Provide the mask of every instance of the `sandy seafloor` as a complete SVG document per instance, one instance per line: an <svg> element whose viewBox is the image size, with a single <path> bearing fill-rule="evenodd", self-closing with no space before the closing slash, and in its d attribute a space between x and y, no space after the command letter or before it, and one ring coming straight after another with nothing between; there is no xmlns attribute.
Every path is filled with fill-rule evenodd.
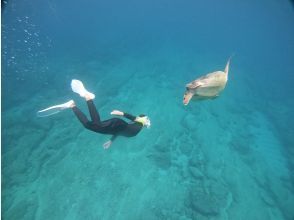
<svg viewBox="0 0 294 220"><path fill-rule="evenodd" d="M206 41L205 33L197 43L182 42L186 35L154 38L137 37L137 41L119 36L99 43L87 53L82 53L81 48L68 50L55 48L54 56L39 62L37 57L31 72L19 75L8 72L22 67L13 68L5 67L5 56L2 78L2 217L7 220L30 219L166 219L185 220L192 219L207 220L236 219L265 220L294 219L294 153L293 86L293 41L294 31L288 24L272 23L273 27L281 31L290 29L288 35L265 41L257 34L266 35L272 32L265 29L246 35L249 44L238 48L241 37L229 46L216 45L224 42ZM74 77L82 80L88 89L96 95L95 102L103 119L107 119L114 108L134 114L146 113L153 123L150 129L145 129L135 138L117 138L109 150L103 150L102 145L110 137L91 132L83 128L70 110L45 118L36 118L36 110L73 99L82 110L87 112L85 101L71 91L70 82ZM224 69L227 59L233 52L228 84L221 96L213 100L193 102L183 107L182 99L186 83L205 73ZM293 20L293 10L282 6L281 14L288 13ZM48 68L45 72L37 73L45 61ZM254 24L253 20L248 20L250 25ZM215 39L208 34L208 39ZM187 39L192 42L192 36Z"/></svg>

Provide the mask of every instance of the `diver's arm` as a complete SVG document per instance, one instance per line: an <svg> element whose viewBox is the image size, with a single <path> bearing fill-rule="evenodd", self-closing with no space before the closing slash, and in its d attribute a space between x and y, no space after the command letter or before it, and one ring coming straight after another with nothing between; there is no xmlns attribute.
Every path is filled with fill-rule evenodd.
<svg viewBox="0 0 294 220"><path fill-rule="evenodd" d="M114 135L110 138L111 139L103 144L104 149L108 149L116 138L117 136L118 135Z"/></svg>
<svg viewBox="0 0 294 220"><path fill-rule="evenodd" d="M123 113L123 116L128 119L132 121L135 121L136 117L132 115L127 113Z"/></svg>
<svg viewBox="0 0 294 220"><path fill-rule="evenodd" d="M122 116L124 115L124 113L118 110L114 110L109 114L113 115Z"/></svg>
<svg viewBox="0 0 294 220"><path fill-rule="evenodd" d="M117 110L114 110L110 113L113 115L123 116L124 117L132 121L135 121L136 117L130 114L122 112Z"/></svg>
<svg viewBox="0 0 294 220"><path fill-rule="evenodd" d="M117 135L113 135L110 139L111 143L112 142L117 138Z"/></svg>

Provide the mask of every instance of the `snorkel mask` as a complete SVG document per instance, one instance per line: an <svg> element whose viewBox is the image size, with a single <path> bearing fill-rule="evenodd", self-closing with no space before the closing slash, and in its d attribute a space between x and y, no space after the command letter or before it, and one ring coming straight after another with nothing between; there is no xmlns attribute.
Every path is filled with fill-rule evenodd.
<svg viewBox="0 0 294 220"><path fill-rule="evenodd" d="M148 128L150 128L151 124L151 122L148 116L143 115L145 116L143 116L139 115L141 116L137 117L135 121L140 123L144 126Z"/></svg>

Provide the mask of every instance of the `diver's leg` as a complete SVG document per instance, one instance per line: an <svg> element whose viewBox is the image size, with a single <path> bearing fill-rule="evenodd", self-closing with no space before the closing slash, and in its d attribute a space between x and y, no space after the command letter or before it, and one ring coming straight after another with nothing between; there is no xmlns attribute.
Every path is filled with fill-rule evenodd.
<svg viewBox="0 0 294 220"><path fill-rule="evenodd" d="M98 112L93 102L93 99L88 99L87 102L88 107L91 119L93 123L99 124L101 121L100 122L100 117Z"/></svg>
<svg viewBox="0 0 294 220"><path fill-rule="evenodd" d="M90 115L92 122L92 123L99 124L100 122L100 117L93 102L93 100L95 97L95 95L94 94L87 91L84 86L82 82L78 80L72 80L71 85L73 91L77 93L87 101L87 103Z"/></svg>
<svg viewBox="0 0 294 220"><path fill-rule="evenodd" d="M85 128L89 128L89 121L84 113L78 108L74 105L72 108L72 109L74 113L78 119L83 125Z"/></svg>

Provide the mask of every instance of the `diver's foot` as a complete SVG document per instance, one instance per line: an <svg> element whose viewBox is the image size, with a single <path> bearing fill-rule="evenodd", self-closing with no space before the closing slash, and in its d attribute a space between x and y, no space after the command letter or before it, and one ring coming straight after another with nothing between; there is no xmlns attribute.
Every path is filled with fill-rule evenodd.
<svg viewBox="0 0 294 220"><path fill-rule="evenodd" d="M88 100L92 100L96 97L95 96L93 93L87 92L84 97L88 102Z"/></svg>
<svg viewBox="0 0 294 220"><path fill-rule="evenodd" d="M61 110L70 109L68 108L72 108L76 105L75 104L73 100L71 100L67 102L62 104L52 106L42 110L38 111L37 114L38 117L46 117L57 113L61 111Z"/></svg>
<svg viewBox="0 0 294 220"><path fill-rule="evenodd" d="M65 103L60 105L60 108L65 109L69 108L73 108L75 105L75 104L73 100L71 100Z"/></svg>
<svg viewBox="0 0 294 220"><path fill-rule="evenodd" d="M95 97L96 96L92 93L86 90L83 84L80 80L77 80L73 79L71 83L71 85L72 91L78 94L82 97L86 99L87 101L90 100L94 99Z"/></svg>

